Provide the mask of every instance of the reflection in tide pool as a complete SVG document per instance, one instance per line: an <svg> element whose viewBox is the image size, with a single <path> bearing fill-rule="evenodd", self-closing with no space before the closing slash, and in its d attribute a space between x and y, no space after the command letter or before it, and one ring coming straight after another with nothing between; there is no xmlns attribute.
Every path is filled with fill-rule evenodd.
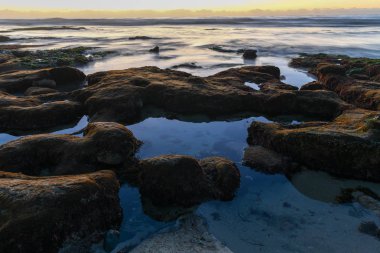
<svg viewBox="0 0 380 253"><path fill-rule="evenodd" d="M331 200L339 193L339 187L354 187L360 185L365 186L377 191L376 184L372 184L353 180L348 181L335 179L325 173L309 172L293 176L290 180L282 175L265 175L241 165L243 151L246 146L247 129L252 121L271 122L263 117L252 117L235 121L197 122L187 122L162 118L149 118L139 123L127 127L132 130L136 137L144 142L139 154L140 158L145 158L163 154L181 154L190 155L200 158L211 156L224 156L237 163L242 175L240 188L234 200L230 202L212 201L201 205L196 212L205 218L208 224L210 232L235 252L313 252L317 253L334 252L339 253L376 252L380 246L380 241L372 237L359 233L358 226L362 221L376 221L380 226L380 218L356 203L343 205L334 204ZM121 238L119 248L123 245L131 246L138 244L141 240L165 227L174 225L155 221L143 214L138 192L135 188L124 185L120 193L121 202L124 210L124 219L121 230ZM324 190L332 185L336 185L329 194Z"/></svg>

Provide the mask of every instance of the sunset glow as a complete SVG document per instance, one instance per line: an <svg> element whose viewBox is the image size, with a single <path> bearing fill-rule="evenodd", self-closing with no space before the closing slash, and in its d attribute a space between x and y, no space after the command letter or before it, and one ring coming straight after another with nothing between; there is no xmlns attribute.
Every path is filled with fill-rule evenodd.
<svg viewBox="0 0 380 253"><path fill-rule="evenodd" d="M333 9L342 10L361 8L363 13L369 12L373 13L375 8L380 8L380 2L377 0L349 1L343 0L322 0L310 1L288 0L270 0L266 1L260 0L213 0L205 1L201 0L185 1L158 0L133 1L113 0L105 1L95 0L91 1L81 0L58 0L54 1L38 0L33 1L25 0L18 0L14 1L4 0L0 0L0 10L3 18L22 17L90 17L94 16L99 17L152 16L179 16L183 15L190 16L240 15L255 15L258 10L263 14L280 14L291 11L295 14L302 15L305 10L322 9Z"/></svg>

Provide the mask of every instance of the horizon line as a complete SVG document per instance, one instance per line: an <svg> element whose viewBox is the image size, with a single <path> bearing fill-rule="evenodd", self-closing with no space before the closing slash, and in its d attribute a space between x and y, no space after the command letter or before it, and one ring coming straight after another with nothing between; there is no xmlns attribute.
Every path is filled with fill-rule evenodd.
<svg viewBox="0 0 380 253"><path fill-rule="evenodd" d="M31 10L11 9L0 9L0 13L1 19L23 19L44 18L42 19L57 18L70 19L75 18L79 19L98 18L149 18L156 17L154 18L185 17L200 18L209 17L223 17L270 16L308 16L313 15L318 16L341 15L380 15L380 8L324 8L302 9L273 10L269 9L232 10L202 9L179 9L157 10L146 9L126 10L105 10L87 9L89 10L57 9Z"/></svg>

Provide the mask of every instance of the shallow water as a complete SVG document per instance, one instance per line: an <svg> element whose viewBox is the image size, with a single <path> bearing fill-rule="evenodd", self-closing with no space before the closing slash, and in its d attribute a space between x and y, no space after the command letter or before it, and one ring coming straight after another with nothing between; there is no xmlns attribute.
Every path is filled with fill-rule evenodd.
<svg viewBox="0 0 380 253"><path fill-rule="evenodd" d="M235 252L376 252L380 246L380 242L376 239L359 233L357 228L361 221L373 220L380 224L380 219L370 212L357 204L338 205L333 202L341 187L353 187L361 185L380 193L380 185L352 180L340 180L320 172L304 172L289 179L282 175L265 175L248 168L241 164L243 152L246 146L247 129L252 121L269 122L276 119L268 119L264 117L252 117L234 121L204 122L195 123L161 118L149 118L139 123L127 127L132 130L136 137L145 142L137 156L144 158L165 154L185 154L200 158L211 156L224 156L237 163L242 175L240 188L234 200L230 202L222 202L214 201L202 204L196 212L205 218L213 234ZM122 227L122 245L134 245L142 235L146 236L165 227L173 225L154 221L143 214L137 190L124 185L120 195L124 209L124 221ZM292 123L293 119L287 122Z"/></svg>
<svg viewBox="0 0 380 253"><path fill-rule="evenodd" d="M108 50L117 51L115 55L80 68L87 74L100 71L152 65L166 68L185 63L194 63L203 68L189 69L180 69L196 75L205 76L216 73L227 68L244 65L258 65L273 64L280 67L287 83L299 86L313 79L301 71L290 69L287 65L290 58L300 53L331 53L362 57L380 57L380 23L378 18L342 19L316 19L229 19L205 20L170 20L160 19L155 21L139 19L135 20L52 20L44 21L0 20L0 31L15 40L7 44L18 44L41 45L33 50L82 46L95 47L99 50ZM53 27L65 25L76 27L85 27L85 30L51 30L11 31L15 28L31 27L33 23L37 26L48 26ZM247 49L257 49L259 57L254 61L244 61L241 56L232 51ZM214 44L232 52L223 53L209 50ZM161 51L158 55L147 52L156 45L160 46ZM145 40L129 40L136 36L147 36L153 39Z"/></svg>
<svg viewBox="0 0 380 253"><path fill-rule="evenodd" d="M357 228L361 221L376 221L380 226L380 219L358 204L336 205L333 201L340 188L362 185L380 193L380 185L350 180L339 180L324 173L304 172L289 178L282 175L265 175L241 165L243 152L246 147L247 129L252 121L286 121L291 124L298 124L303 120L295 117L268 118L248 116L234 119L214 121L198 117L180 120L149 117L138 123L127 126L144 143L138 155L141 159L163 154L183 154L201 158L209 156L224 156L237 163L242 174L241 187L232 202L209 202L203 204L195 211L206 219L211 232L234 252L370 252L378 252L380 241L359 233ZM162 20L155 24L148 20L84 21L50 21L52 25L68 25L85 26L87 30L31 31L7 32L3 34L18 40L9 43L42 45L41 49L81 46L99 47L99 50L117 50L116 54L80 68L87 74L107 70L153 65L165 68L180 64L193 62L203 68L179 69L196 75L207 76L228 68L245 65L275 65L280 67L285 82L298 87L315 79L304 71L290 68L287 61L298 53L332 53L368 57L380 57L380 22L376 19L372 22L352 19L298 20L258 20L254 21L241 19L233 23L229 20L178 21ZM157 231L174 224L154 221L143 213L138 190L125 184L121 187L120 196L124 214L118 248L125 246L132 247ZM208 48L215 44L229 50L248 48L259 50L259 57L253 61L244 61L239 54L215 52ZM84 116L76 125L59 130L47 131L56 133L81 135L81 129L86 126L88 119ZM0 21L0 30L4 31L25 25L24 21ZM4 143L19 137L7 134L0 134L0 143ZM159 56L147 52L157 44L161 49ZM128 40L133 36L151 36L153 40Z"/></svg>

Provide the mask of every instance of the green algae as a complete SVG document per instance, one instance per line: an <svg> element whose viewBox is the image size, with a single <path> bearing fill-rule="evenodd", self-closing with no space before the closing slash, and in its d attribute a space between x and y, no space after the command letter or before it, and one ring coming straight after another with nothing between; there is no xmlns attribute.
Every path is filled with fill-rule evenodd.
<svg viewBox="0 0 380 253"><path fill-rule="evenodd" d="M78 66L85 65L95 60L93 58L102 58L106 56L116 52L110 51L94 51L94 48L88 47L74 47L76 48L58 49L47 50L27 51L11 51L12 55L16 57L18 62L24 67L33 69L38 68L48 67L65 66Z"/></svg>

